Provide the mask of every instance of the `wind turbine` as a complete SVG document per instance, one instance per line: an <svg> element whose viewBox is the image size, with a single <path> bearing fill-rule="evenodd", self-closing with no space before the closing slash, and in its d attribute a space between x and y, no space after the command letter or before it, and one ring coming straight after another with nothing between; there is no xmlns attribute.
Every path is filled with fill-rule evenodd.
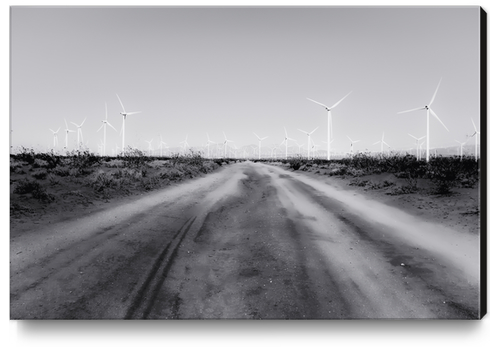
<svg viewBox="0 0 490 347"><path fill-rule="evenodd" d="M400 112L397 113L399 114L406 113L419 110L426 110L427 112L427 136L426 140L427 144L426 159L427 163L429 160L429 153L430 149L429 144L429 115L431 114L443 125L445 129L449 132L448 128L447 128L441 120L430 107L432 104L435 98L437 92L439 88L442 78L441 79L429 104L423 107L409 110Z"/></svg>
<svg viewBox="0 0 490 347"><path fill-rule="evenodd" d="M471 137L475 136L475 161L477 161L478 157L477 147L478 145L478 136L480 133L477 129L475 124L472 118L471 119L472 123L475 131Z"/></svg>
<svg viewBox="0 0 490 347"><path fill-rule="evenodd" d="M462 142L461 142L457 140L454 140L460 144L460 161L462 161L463 147L466 143L468 141Z"/></svg>
<svg viewBox="0 0 490 347"><path fill-rule="evenodd" d="M148 156L151 156L152 152L152 144L151 146L153 139L152 139L149 141L145 140L145 143L146 141L149 145L148 154Z"/></svg>
<svg viewBox="0 0 490 347"><path fill-rule="evenodd" d="M373 144L374 145L379 144L377 143L381 143L381 153L385 152L384 151L384 147L383 146L384 144L388 146L389 147L390 147L384 140L384 132L383 132L381 141L378 141Z"/></svg>
<svg viewBox="0 0 490 347"><path fill-rule="evenodd" d="M208 133L207 134L207 144L206 142L207 150L207 156L209 160L210 156L210 146L212 143L215 144L217 143L211 140L210 139Z"/></svg>
<svg viewBox="0 0 490 347"><path fill-rule="evenodd" d="M421 154L420 152L421 148L421 144L419 147L419 141L423 139L424 137L425 139L425 136L418 138L417 138L414 136L410 134L407 134L416 140L417 159L418 160L420 160Z"/></svg>
<svg viewBox="0 0 490 347"><path fill-rule="evenodd" d="M352 157L353 153L353 144L358 142L361 140L354 140L356 141L352 140L349 136L347 136L350 141L350 152Z"/></svg>
<svg viewBox="0 0 490 347"><path fill-rule="evenodd" d="M56 131L55 131L51 129L49 129L53 134L53 148L55 148L57 146L58 142L58 133L61 128L60 128Z"/></svg>
<svg viewBox="0 0 490 347"><path fill-rule="evenodd" d="M189 145L187 141L188 137L188 135L187 133L185 139L186 140L179 142L183 144L183 151L184 155L186 151L186 147L190 146Z"/></svg>
<svg viewBox="0 0 490 347"><path fill-rule="evenodd" d="M141 113L141 111L131 112L126 112L123 105L121 100L117 94L116 92L116 95L120 103L123 110L124 111L119 113L123 116L122 130L121 128L122 136L122 152L124 155L125 151L125 126L126 116L129 115Z"/></svg>
<svg viewBox="0 0 490 347"><path fill-rule="evenodd" d="M166 145L167 145L163 140L163 138L161 134L160 137L160 142L159 147L161 150L160 156L162 157L163 155L163 149L165 145L165 148L167 148Z"/></svg>
<svg viewBox="0 0 490 347"><path fill-rule="evenodd" d="M301 147L305 145L303 144L300 145L297 141L296 143L298 146L298 155L301 156Z"/></svg>
<svg viewBox="0 0 490 347"><path fill-rule="evenodd" d="M286 151L285 155L285 159L288 159L288 140L291 140L296 142L297 141L293 139L288 137L287 132L285 127L284 126L285 133L285 137L283 141L280 145L283 145L281 144L285 143Z"/></svg>
<svg viewBox="0 0 490 347"><path fill-rule="evenodd" d="M306 134L308 138L307 147L308 151L307 152L307 158L309 161L310 157L310 140L311 134L313 134L318 128L318 127L313 130L314 131L309 132L309 133L303 130L299 129L298 130Z"/></svg>
<svg viewBox="0 0 490 347"><path fill-rule="evenodd" d="M316 153L317 149L318 147L319 149L320 145L316 145L313 140L313 138L311 138L312 146L311 145L312 149L312 158L316 157ZM333 141L334 140L330 141L333 142Z"/></svg>
<svg viewBox="0 0 490 347"><path fill-rule="evenodd" d="M102 125L97 131L97 132L101 130L103 127L104 131L103 154L104 157L106 154L106 130L107 124L117 132L117 130L108 122L107 103L105 103L105 107L106 115L105 120L102 120Z"/></svg>
<svg viewBox="0 0 490 347"><path fill-rule="evenodd" d="M67 150L68 146L68 133L73 132L75 131L70 129L69 130L66 119L64 119L66 128L65 129L65 147Z"/></svg>
<svg viewBox="0 0 490 347"><path fill-rule="evenodd" d="M229 142L234 142L231 140L227 139L226 135L223 131L223 134L225 138L225 140L223 144L224 146L224 158L226 158L227 144Z"/></svg>
<svg viewBox="0 0 490 347"><path fill-rule="evenodd" d="M309 100L324 107L327 111L327 160L330 160L330 151L331 137L333 140L333 132L332 125L331 110L341 103L346 97L352 93L352 91L351 91L331 107L328 107L328 106L314 100L307 98Z"/></svg>
<svg viewBox="0 0 490 347"><path fill-rule="evenodd" d="M79 125L73 122L70 123L74 124L77 128L77 139L78 149L80 149L80 144L83 143L83 136L81 128L86 120L86 117L83 122ZM81 143L80 141L80 136L82 141Z"/></svg>
<svg viewBox="0 0 490 347"><path fill-rule="evenodd" d="M265 140L265 139L269 137L267 136L266 136L262 138L260 138L255 132L254 135L258 138L259 142L259 149L258 147L259 154L259 158L258 158L260 161L261 157L261 141Z"/></svg>

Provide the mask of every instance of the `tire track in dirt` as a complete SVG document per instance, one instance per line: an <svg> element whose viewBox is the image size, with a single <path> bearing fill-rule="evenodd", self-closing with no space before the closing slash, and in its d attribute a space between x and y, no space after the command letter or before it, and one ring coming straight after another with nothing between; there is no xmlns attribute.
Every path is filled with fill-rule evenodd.
<svg viewBox="0 0 490 347"><path fill-rule="evenodd" d="M329 257L332 266L336 268L349 268L349 274L337 273L338 282L345 281L348 290L344 294L353 298L360 297L359 291L364 291L377 281L378 292L386 298L397 298L397 306L406 308L398 313L399 317L462 319L477 319L479 310L479 294L478 287L468 281L460 269L452 267L441 259L438 254L398 237L390 225L385 225L382 221L378 223L374 220L366 219L352 211L347 204L329 196L302 181L295 179L292 175L283 174L284 170L268 168L269 173L277 175L279 184L294 197L304 196L306 200L294 205L305 213L310 212L318 216L321 212L308 211L300 206L310 203L323 209L324 213L331 215L336 222L339 233L335 238L340 244L334 247L323 244L326 254L336 253L336 248L345 249L345 257L340 254L334 257ZM369 303L374 310L384 304L377 299L378 293L368 290L372 293L365 297L364 304ZM323 225L312 223L311 227L319 234L329 233L324 227L326 223L324 220ZM386 307L384 311L378 311L378 317L389 313L390 308ZM354 275L360 270L364 273L362 277ZM362 257L355 260L354 252ZM387 277L381 273L392 274ZM359 307L360 302L355 306Z"/></svg>
<svg viewBox="0 0 490 347"><path fill-rule="evenodd" d="M141 283L147 281L142 275L147 272L148 266L162 255L162 249L168 248L166 254L174 257L176 253L174 247L179 247L178 236L183 222L189 222L189 228L200 219L195 217L212 206L223 194L221 187L226 187L228 193L233 193L233 188L241 176L240 171L231 166L216 174L182 184L182 190L185 194L178 194L179 190L171 189L145 196L141 199L148 208L144 210L140 205L133 205L137 213L131 212L131 207L120 203L114 211L108 209L106 213L63 222L17 238L15 245L16 249L27 248L11 260L11 319L58 319L123 318L128 315L129 306L136 314L141 305L134 303L134 292L141 291ZM44 242L45 247L38 247L29 253L30 246L39 244L38 240ZM70 226L69 231L64 234L65 226ZM44 234L49 235L43 239ZM147 285L145 289L152 287Z"/></svg>
<svg viewBox="0 0 490 347"><path fill-rule="evenodd" d="M173 262L177 254L178 249L190 228L195 221L196 217L192 218L189 218L182 226L175 235L173 239L163 250L158 256L148 274L145 275L145 279L142 285L136 292L135 298L131 300L131 304L124 318L127 319L143 319L147 317L158 291L162 285Z"/></svg>
<svg viewBox="0 0 490 347"><path fill-rule="evenodd" d="M327 267L319 253L306 241L304 235L309 231L294 224L287 216L277 197L277 192L269 174L257 171L257 166L249 163L243 170L247 177L243 179L241 195L221 200L215 210L208 214L195 238L186 240L158 296L149 318L156 319L242 318L265 319L294 319L348 317L348 308L341 295L341 291L332 280Z"/></svg>

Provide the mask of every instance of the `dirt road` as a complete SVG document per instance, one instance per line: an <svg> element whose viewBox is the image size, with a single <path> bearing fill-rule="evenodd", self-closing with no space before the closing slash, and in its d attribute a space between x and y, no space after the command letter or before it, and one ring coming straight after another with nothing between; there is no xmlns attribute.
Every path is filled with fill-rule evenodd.
<svg viewBox="0 0 490 347"><path fill-rule="evenodd" d="M286 319L429 318L473 319L479 317L479 237L421 221L401 211L347 191L342 191L305 176L268 165L247 162L235 164L196 180L146 195L131 202L108 207L101 211L40 228L11 239L11 319L167 319L222 318Z"/></svg>

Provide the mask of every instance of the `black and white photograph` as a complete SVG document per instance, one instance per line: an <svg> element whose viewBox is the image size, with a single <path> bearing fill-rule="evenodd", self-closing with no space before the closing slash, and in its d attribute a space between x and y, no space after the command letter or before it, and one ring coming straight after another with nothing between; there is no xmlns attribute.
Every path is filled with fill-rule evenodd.
<svg viewBox="0 0 490 347"><path fill-rule="evenodd" d="M481 6L235 6L10 6L10 110L9 127L10 191L9 318L16 320L480 320L486 313L486 226L486 156L486 12Z"/></svg>

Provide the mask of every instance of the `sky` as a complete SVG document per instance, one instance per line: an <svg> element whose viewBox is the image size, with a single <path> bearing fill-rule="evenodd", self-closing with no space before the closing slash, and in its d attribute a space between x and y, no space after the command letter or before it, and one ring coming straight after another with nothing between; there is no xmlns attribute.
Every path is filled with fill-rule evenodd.
<svg viewBox="0 0 490 347"><path fill-rule="evenodd" d="M118 130L107 128L107 153L121 144L120 130L122 125L121 107L115 93L120 97L127 112L140 110L142 114L128 115L126 123L126 144L148 150L147 140L156 148L161 138L171 147L178 147L187 135L191 147L200 147L206 144L206 133L214 142L224 142L224 134L239 147L259 144L254 134L269 137L261 143L264 148L283 142L285 126L289 136L302 144L308 139L298 129L309 131L319 127L311 137L325 149L327 136L326 110L306 98L331 106L352 91L332 112L333 150L347 152L351 148L349 138L360 141L353 146L360 150L379 151L380 145L372 145L382 137L394 149L414 148L414 141L407 133L419 137L426 136L426 111L419 111L403 114L397 112L424 106L429 103L442 77L440 87L431 107L448 128L449 133L434 117L430 117L430 148L455 146L474 132L471 117L480 126L480 7L234 7L11 7L10 54L10 110L13 148L23 146L45 151L53 146L52 130L60 129L58 150L65 145L64 118L72 130L86 118L82 130L85 145L95 152L103 137L101 127L107 102L109 122ZM76 133L69 133L68 150L76 147ZM467 143L470 152L473 138Z"/></svg>

